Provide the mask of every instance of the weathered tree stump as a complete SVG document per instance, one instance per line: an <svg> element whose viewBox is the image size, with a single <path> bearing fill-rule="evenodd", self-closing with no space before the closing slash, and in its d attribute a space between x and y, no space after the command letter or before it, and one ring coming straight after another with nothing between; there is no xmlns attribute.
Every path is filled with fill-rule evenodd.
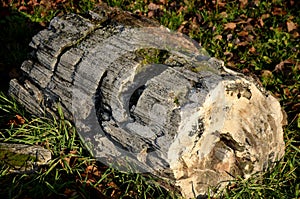
<svg viewBox="0 0 300 199"><path fill-rule="evenodd" d="M130 169L140 172L150 172L158 176L167 178L180 188L184 196L191 197L207 193L208 187L219 185L223 187L226 183L221 183L236 176L247 177L254 173L264 170L284 154L284 146L282 125L283 117L280 105L276 99L262 88L251 78L224 68L223 62L211 57L195 42L179 33L172 33L167 28L161 27L154 21L125 12L102 7L83 16L72 14L54 18L51 22L49 28L40 32L34 36L30 45L33 49L32 58L23 63L22 68L24 74L22 78L11 80L9 92L34 114L39 115L46 113L56 115L58 102L63 109L66 118L73 121L83 142L93 156L105 163L121 169Z"/></svg>

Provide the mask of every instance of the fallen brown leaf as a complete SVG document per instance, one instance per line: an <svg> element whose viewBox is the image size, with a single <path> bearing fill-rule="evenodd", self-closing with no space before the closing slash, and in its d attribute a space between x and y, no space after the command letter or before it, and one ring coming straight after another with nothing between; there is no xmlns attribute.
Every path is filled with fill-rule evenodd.
<svg viewBox="0 0 300 199"><path fill-rule="evenodd" d="M67 188L66 188L64 192L64 194L67 198L71 198L71 197L76 195L77 194L76 190L71 189Z"/></svg>
<svg viewBox="0 0 300 199"><path fill-rule="evenodd" d="M291 21L288 21L286 22L287 26L288 32L290 32L297 29L297 24Z"/></svg>
<svg viewBox="0 0 300 199"><path fill-rule="evenodd" d="M288 13L281 8L277 7L276 6L272 12L273 15L284 15Z"/></svg>
<svg viewBox="0 0 300 199"><path fill-rule="evenodd" d="M233 55L233 53L227 51L225 53L224 51L224 55L228 58L225 59L228 61L232 59Z"/></svg>
<svg viewBox="0 0 300 199"><path fill-rule="evenodd" d="M160 6L151 2L148 6L148 9L151 10L156 10L160 8Z"/></svg>
<svg viewBox="0 0 300 199"><path fill-rule="evenodd" d="M246 8L244 7L248 4L248 0L239 0L240 4L240 8L243 8L241 9Z"/></svg>
<svg viewBox="0 0 300 199"><path fill-rule="evenodd" d="M294 6L295 2L294 0L291 0L289 1L291 6Z"/></svg>
<svg viewBox="0 0 300 199"><path fill-rule="evenodd" d="M216 40L222 40L222 35L218 35L214 37Z"/></svg>
<svg viewBox="0 0 300 199"><path fill-rule="evenodd" d="M252 25L249 24L245 26L244 30L249 31L253 30L254 29Z"/></svg>
<svg viewBox="0 0 300 199"><path fill-rule="evenodd" d="M71 150L70 153L71 154L75 155L78 154L78 151L74 150Z"/></svg>
<svg viewBox="0 0 300 199"><path fill-rule="evenodd" d="M107 184L109 187L118 188L118 187L115 182L112 181Z"/></svg>
<svg viewBox="0 0 300 199"><path fill-rule="evenodd" d="M18 9L18 11L27 11L29 9L25 6L20 6Z"/></svg>
<svg viewBox="0 0 300 199"><path fill-rule="evenodd" d="M212 1L212 3L217 5L217 6L221 8L225 7L226 3L227 2L222 2L222 0L218 0L216 1Z"/></svg>
<svg viewBox="0 0 300 199"><path fill-rule="evenodd" d="M236 66L234 62L229 62L228 61L227 66L233 69L236 69Z"/></svg>
<svg viewBox="0 0 300 199"><path fill-rule="evenodd" d="M25 123L25 119L21 116L17 114L16 117L18 123L20 124L24 124Z"/></svg>
<svg viewBox="0 0 300 199"><path fill-rule="evenodd" d="M15 114L15 118L10 120L9 121L7 125L14 125L18 126L19 125L23 125L25 123L25 119L21 116L17 114L16 116Z"/></svg>
<svg viewBox="0 0 300 199"><path fill-rule="evenodd" d="M241 42L237 43L238 46L247 46L249 43L246 41Z"/></svg>
<svg viewBox="0 0 300 199"><path fill-rule="evenodd" d="M255 53L256 51L255 47L252 46L249 50L250 53Z"/></svg>
<svg viewBox="0 0 300 199"><path fill-rule="evenodd" d="M154 16L155 14L156 13L152 10L150 10L149 12L148 10L147 16L150 18Z"/></svg>
<svg viewBox="0 0 300 199"><path fill-rule="evenodd" d="M287 88L286 88L282 91L284 91L284 95L288 97L289 98L291 98L292 97L289 89Z"/></svg>
<svg viewBox="0 0 300 199"><path fill-rule="evenodd" d="M243 68L242 71L243 74L247 74L251 72L250 71L248 68Z"/></svg>
<svg viewBox="0 0 300 199"><path fill-rule="evenodd" d="M261 27L265 26L264 25L263 19L262 18L258 18L260 19L258 20Z"/></svg>
<svg viewBox="0 0 300 199"><path fill-rule="evenodd" d="M192 21L192 29L194 29L199 28L199 24L198 23L197 17L193 17L191 21Z"/></svg>
<svg viewBox="0 0 300 199"><path fill-rule="evenodd" d="M244 31L242 31L236 34L239 36L242 36L243 37L248 35L248 32L243 30Z"/></svg>
<svg viewBox="0 0 300 199"><path fill-rule="evenodd" d="M227 18L228 14L224 11L219 14L219 15L224 18Z"/></svg>
<svg viewBox="0 0 300 199"><path fill-rule="evenodd" d="M231 41L233 37L233 35L231 34L229 34L226 36L227 40L227 41Z"/></svg>
<svg viewBox="0 0 300 199"><path fill-rule="evenodd" d="M119 188L115 182L112 181L108 183L107 186L113 188L113 189L110 195L111 198L121 198L119 196L120 194L118 190Z"/></svg>
<svg viewBox="0 0 300 199"><path fill-rule="evenodd" d="M249 24L252 20L253 22L253 18L248 18L246 22L247 23Z"/></svg>
<svg viewBox="0 0 300 199"><path fill-rule="evenodd" d="M292 35L294 37L292 38L296 38L299 37L299 33L295 31Z"/></svg>
<svg viewBox="0 0 300 199"><path fill-rule="evenodd" d="M262 70L261 72L261 76L264 78L272 78L273 77L273 73L269 70Z"/></svg>
<svg viewBox="0 0 300 199"><path fill-rule="evenodd" d="M261 18L264 19L266 19L270 17L270 14L266 13L268 14L262 14Z"/></svg>
<svg viewBox="0 0 300 199"><path fill-rule="evenodd" d="M276 65L274 70L275 72L282 71L283 71L283 70L285 66L285 64L295 64L295 61L288 59L283 61L282 61L278 64Z"/></svg>
<svg viewBox="0 0 300 199"><path fill-rule="evenodd" d="M254 40L254 36L252 35L248 35L248 37L246 37L246 39L248 42L252 42Z"/></svg>
<svg viewBox="0 0 300 199"><path fill-rule="evenodd" d="M224 24L224 29L227 30L227 29L234 30L236 27L236 23L230 22L226 24Z"/></svg>
<svg viewBox="0 0 300 199"><path fill-rule="evenodd" d="M101 173L96 166L90 165L85 169L85 173L94 175L96 177L100 177L101 175Z"/></svg>
<svg viewBox="0 0 300 199"><path fill-rule="evenodd" d="M166 5L168 2L168 0L160 0L160 2L164 5Z"/></svg>

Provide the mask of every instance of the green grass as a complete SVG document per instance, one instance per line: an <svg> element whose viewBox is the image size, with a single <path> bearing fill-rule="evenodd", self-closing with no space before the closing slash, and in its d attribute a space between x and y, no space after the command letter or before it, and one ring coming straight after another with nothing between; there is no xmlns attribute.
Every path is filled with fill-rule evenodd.
<svg viewBox="0 0 300 199"><path fill-rule="evenodd" d="M285 128L284 138L286 143L286 152L284 158L273 168L262 174L258 174L246 180L240 179L231 182L224 192L223 198L293 198L298 199L300 195L299 165L300 155L300 71L299 57L300 39L299 33L300 19L300 12L299 3L291 6L288 1L281 0L263 1L248 1L247 5L243 6L235 1L228 1L224 4L214 4L210 1L160 1L153 1L105 0L109 6L117 6L140 15L150 15L162 24L173 30L181 31L197 41L213 56L225 61L225 65L248 75L254 75L261 81L262 85L277 97L288 116L288 124ZM98 163L88 154L76 133L72 124L64 120L62 112L60 118L37 118L33 117L14 101L1 93L0 98L0 142L9 142L43 146L52 152L53 159L48 166L42 168L32 175L9 174L7 168L0 169L0 182L9 186L1 186L0 191L1 198L22 198L26 197L37 198L67 197L80 198L108 197L117 198L178 198L174 191L168 192L154 183L154 178L146 175L122 173ZM54 15L70 12L83 12L95 6L98 2L89 0L79 1L75 0L57 4L55 8L48 5L38 5L20 13L15 10L20 7L16 4L10 5L11 14L0 20L1 27L5 27L0 33L5 45L1 49L0 70L2 65L12 66L14 64L19 66L25 58L28 51L27 44L32 36L39 28L35 28L38 22L45 26ZM17 114L22 116L25 120L24 124L18 125L7 125ZM148 6L150 2L158 5L158 9L151 11ZM292 30L288 28L288 24L298 24L298 28ZM220 198L220 194L210 198ZM28 23L32 24L28 30Z"/></svg>

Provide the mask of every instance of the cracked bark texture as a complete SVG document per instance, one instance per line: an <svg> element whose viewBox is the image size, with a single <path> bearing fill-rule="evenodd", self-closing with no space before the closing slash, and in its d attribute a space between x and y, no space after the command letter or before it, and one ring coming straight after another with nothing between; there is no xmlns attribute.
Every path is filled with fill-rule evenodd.
<svg viewBox="0 0 300 199"><path fill-rule="evenodd" d="M111 8L100 7L83 15L71 14L54 18L48 28L34 36L30 45L33 49L32 58L22 63L23 76L19 79L11 79L9 93L22 103L30 111L36 115L57 115L57 104L61 106L67 119L73 121L84 144L94 157L105 163L127 171L148 172L170 180L172 184L178 186L184 196L190 198L208 194L208 187L219 186L220 189L226 185L227 181L239 176L246 178L259 171L264 171L283 156L285 149L282 126L284 119L279 102L251 78L227 69L220 60L211 57L194 41L179 33L173 33L152 20Z"/></svg>

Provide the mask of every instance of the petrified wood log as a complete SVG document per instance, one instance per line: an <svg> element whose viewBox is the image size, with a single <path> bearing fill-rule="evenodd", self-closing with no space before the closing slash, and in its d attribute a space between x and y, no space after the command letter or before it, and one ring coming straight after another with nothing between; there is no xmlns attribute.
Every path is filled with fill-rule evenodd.
<svg viewBox="0 0 300 199"><path fill-rule="evenodd" d="M40 167L38 166L47 165L51 159L51 151L48 150L40 146L33 146L21 144L4 143L0 143L0 163L1 167L6 168L8 168L10 174L11 173L31 173L35 171Z"/></svg>
<svg viewBox="0 0 300 199"><path fill-rule="evenodd" d="M280 105L276 99L262 88L251 78L227 69L221 61L211 57L195 42L181 34L172 32L153 21L129 13L107 8L100 8L83 16L72 14L54 18L51 22L49 28L40 32L34 36L30 45L33 49L32 58L23 63L22 68L24 74L22 78L10 82L10 93L36 115L49 114L57 114L57 103L63 108L66 118L73 121L83 142L92 155L105 163L121 169L129 169L140 172L150 172L158 176L169 179L180 188L184 196L191 197L207 193L208 187L215 186L236 176L247 177L254 173L264 170L284 154L284 146L282 125L283 117ZM221 188L227 183L222 183Z"/></svg>

